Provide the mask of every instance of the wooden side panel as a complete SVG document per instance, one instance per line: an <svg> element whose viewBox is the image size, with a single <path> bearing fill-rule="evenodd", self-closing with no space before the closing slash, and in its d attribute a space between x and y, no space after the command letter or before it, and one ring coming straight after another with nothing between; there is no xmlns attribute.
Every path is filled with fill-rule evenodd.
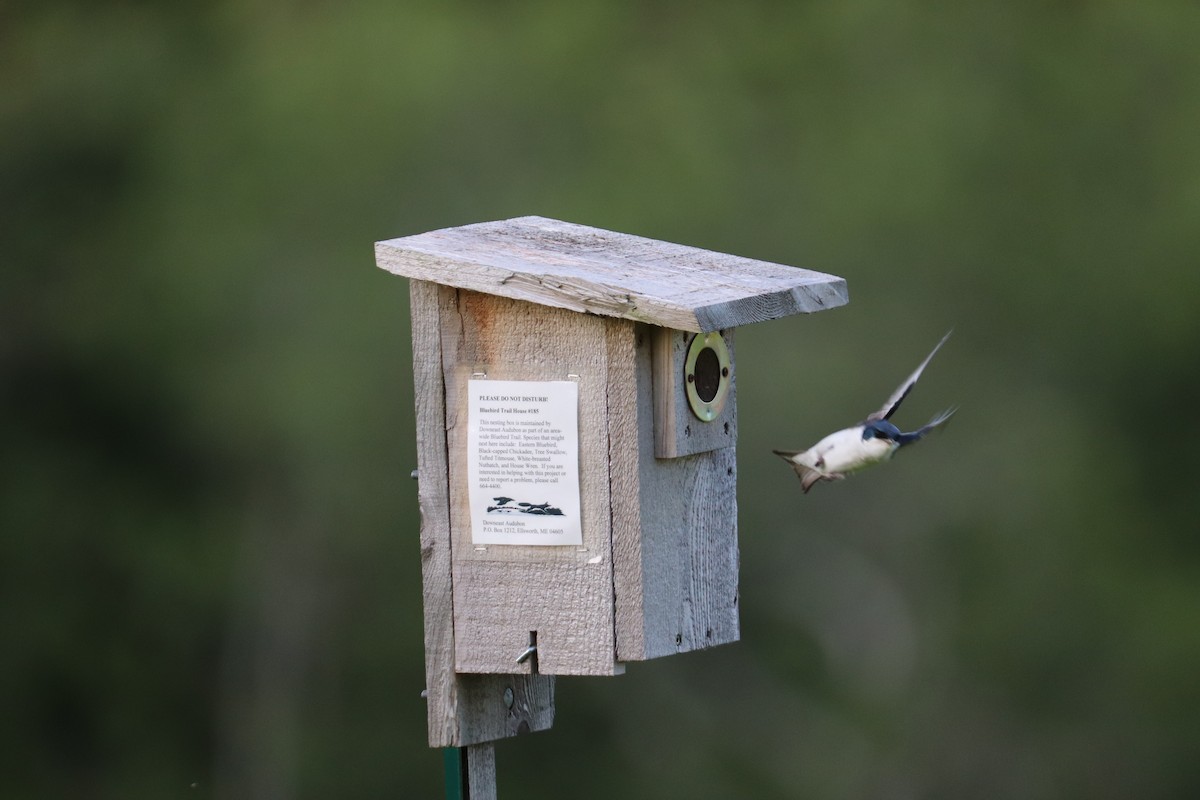
<svg viewBox="0 0 1200 800"><path fill-rule="evenodd" d="M489 673L536 670L545 674L611 675L622 671L615 658L606 386L608 382L605 345L606 319L463 290L443 310L441 325L443 367L447 382L447 439L449 455L455 635L455 665L458 672ZM583 546L473 545L468 500L466 382L473 377L509 380L576 380L579 385L579 455ZM536 634L537 658L517 665L516 658L529 645Z"/></svg>
<svg viewBox="0 0 1200 800"><path fill-rule="evenodd" d="M639 438L647 427L641 417L643 402L652 392L650 364L654 327L627 322L608 326L606 340L609 368L609 419L622 420L625 424L611 425L609 449L611 495L617 499L612 508L612 541L617 659L621 661L641 660L645 658L646 614L643 560L643 533L641 508L646 499L641 484L641 464L643 448Z"/></svg>
<svg viewBox="0 0 1200 800"><path fill-rule="evenodd" d="M641 660L738 641L740 634L738 614L738 563L735 448L729 447L677 458L655 458L652 348L645 343L658 334L653 327L640 325L629 335L615 329L610 339L610 370L622 370L621 379L609 381L613 386L636 385L634 392L622 391L618 403L634 402L639 434L612 444L613 491L622 493L623 503L614 509L613 534L618 656L622 661Z"/></svg>
<svg viewBox="0 0 1200 800"><path fill-rule="evenodd" d="M454 639L449 494L443 372L439 334L440 305L451 291L431 283L412 281L410 289L416 411L419 504L421 513L420 543L423 587L429 742L431 747L458 747L549 728L553 721L553 677L542 675L456 675L454 667Z"/></svg>
<svg viewBox="0 0 1200 800"><path fill-rule="evenodd" d="M645 659L737 641L740 635L738 612L738 563L735 448L727 448L674 459L643 459L641 473L644 492L653 499L642 504L645 645L640 657Z"/></svg>

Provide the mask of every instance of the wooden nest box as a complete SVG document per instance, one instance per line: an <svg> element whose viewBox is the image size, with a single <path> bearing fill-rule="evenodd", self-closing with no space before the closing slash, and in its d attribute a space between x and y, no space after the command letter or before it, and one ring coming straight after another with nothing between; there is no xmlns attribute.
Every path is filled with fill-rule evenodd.
<svg viewBox="0 0 1200 800"><path fill-rule="evenodd" d="M739 640L735 443L737 438L734 329L741 325L836 307L847 302L845 281L835 276L543 218L525 217L440 230L376 243L377 265L411 280L411 293L431 745L462 745L549 725L543 711L553 696L510 676L613 675L625 664ZM493 690L506 706L495 721L473 731L465 708ZM468 675L504 676L497 680L461 683Z"/></svg>

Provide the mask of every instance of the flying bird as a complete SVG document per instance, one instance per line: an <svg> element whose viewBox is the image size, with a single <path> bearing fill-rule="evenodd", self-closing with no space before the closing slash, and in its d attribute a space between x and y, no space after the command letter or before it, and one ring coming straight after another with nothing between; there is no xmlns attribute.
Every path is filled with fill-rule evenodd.
<svg viewBox="0 0 1200 800"><path fill-rule="evenodd" d="M772 451L787 461L800 478L803 491L807 493L817 482L840 480L855 472L890 459L898 449L919 440L932 430L945 422L954 414L956 409L952 408L935 415L927 424L912 432L902 432L889 420L913 388L927 365L950 336L949 331L914 371L893 393L880 409L871 414L860 424L830 434L805 451Z"/></svg>

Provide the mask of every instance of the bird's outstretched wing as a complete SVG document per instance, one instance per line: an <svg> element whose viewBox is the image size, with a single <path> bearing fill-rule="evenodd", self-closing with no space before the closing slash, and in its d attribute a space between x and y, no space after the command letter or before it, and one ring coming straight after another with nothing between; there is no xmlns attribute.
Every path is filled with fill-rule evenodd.
<svg viewBox="0 0 1200 800"><path fill-rule="evenodd" d="M957 410L956 406L938 413L925 425L915 431L908 433L901 433L897 440L898 444L902 446L919 440L935 428L949 420Z"/></svg>
<svg viewBox="0 0 1200 800"><path fill-rule="evenodd" d="M925 368L953 331L949 331L938 343L929 354L913 372L895 391L880 409L867 417L865 421L887 420L892 416L915 385Z"/></svg>

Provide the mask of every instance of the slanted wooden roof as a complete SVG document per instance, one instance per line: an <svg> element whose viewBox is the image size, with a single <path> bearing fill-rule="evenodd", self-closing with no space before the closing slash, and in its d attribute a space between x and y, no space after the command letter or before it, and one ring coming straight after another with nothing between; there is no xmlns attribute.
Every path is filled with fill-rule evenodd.
<svg viewBox="0 0 1200 800"><path fill-rule="evenodd" d="M681 330L705 332L841 306L849 301L845 280L833 275L534 216L454 227L376 243L377 266L402 276L582 312L625 318Z"/></svg>

